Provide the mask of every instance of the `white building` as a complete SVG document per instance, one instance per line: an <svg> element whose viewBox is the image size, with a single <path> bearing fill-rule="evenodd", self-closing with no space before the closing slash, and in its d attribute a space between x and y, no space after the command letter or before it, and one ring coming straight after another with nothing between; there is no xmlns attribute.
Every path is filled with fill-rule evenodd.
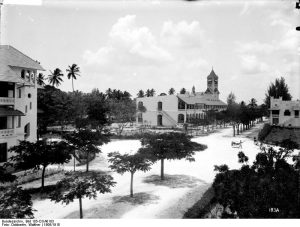
<svg viewBox="0 0 300 227"><path fill-rule="evenodd" d="M138 124L142 124L154 126L174 126L178 124L187 123L191 122L193 118L194 119L204 119L206 115L206 111L214 109L218 111L226 109L227 105L222 101L219 98L218 81L218 77L213 70L207 77L207 88L205 92L199 92L183 94L148 97L136 98L137 106L144 106L146 110L145 112L138 112L136 120Z"/></svg>
<svg viewBox="0 0 300 227"><path fill-rule="evenodd" d="M297 128L300 127L300 120L299 116L300 106L300 100L292 101L286 101L282 100L282 97L279 97L279 99L276 99L272 97L270 99L270 124L272 125L276 125L286 127L293 127Z"/></svg>
<svg viewBox="0 0 300 227"><path fill-rule="evenodd" d="M44 70L40 64L11 46L5 45L0 45L0 162L6 162L10 155L7 151L11 147L18 144L18 140L27 140L33 142L36 140L37 124L37 86L36 78L38 70Z"/></svg>

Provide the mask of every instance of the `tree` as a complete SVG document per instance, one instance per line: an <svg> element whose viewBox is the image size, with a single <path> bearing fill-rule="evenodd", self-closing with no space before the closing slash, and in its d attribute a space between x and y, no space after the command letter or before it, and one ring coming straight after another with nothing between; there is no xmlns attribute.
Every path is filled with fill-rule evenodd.
<svg viewBox="0 0 300 227"><path fill-rule="evenodd" d="M120 136L122 134L123 130L126 125L134 120L136 112L136 104L134 101L130 100L119 100L117 101L111 101L109 102L109 106L111 118L113 118L115 123L117 123L118 127L118 135Z"/></svg>
<svg viewBox="0 0 300 227"><path fill-rule="evenodd" d="M175 89L174 88L170 88L168 92L169 95L174 95L175 93Z"/></svg>
<svg viewBox="0 0 300 227"><path fill-rule="evenodd" d="M238 170L232 170L226 169L216 175L213 185L215 193L215 200L225 207L229 207L232 213L236 213L239 218L300 218L299 205L296 199L297 195L297 172L293 166L286 161L291 155L293 151L290 143L287 140L282 147L278 149L270 147L261 146L261 152L256 155L256 159L251 166L247 164L248 158L243 152L238 153L239 162L246 163ZM275 208L280 212L271 212Z"/></svg>
<svg viewBox="0 0 300 227"><path fill-rule="evenodd" d="M96 199L98 191L102 194L106 193L111 192L110 188L114 186L115 183L110 175L102 175L98 173L93 172L88 174L78 173L69 174L63 179L56 184L56 189L50 196L51 201L60 202L67 204L74 201L74 199L79 199L80 218L83 219L82 203L82 199L86 197L87 198L92 199L90 198Z"/></svg>
<svg viewBox="0 0 300 227"><path fill-rule="evenodd" d="M150 91L150 95L151 97L155 96L155 92L156 93L154 89L152 88Z"/></svg>
<svg viewBox="0 0 300 227"><path fill-rule="evenodd" d="M170 160L174 160L178 159L179 160L184 158L189 161L194 161L193 155L195 154L195 151L201 151L207 148L205 145L200 144L191 141L191 137L183 133L169 132L171 133L155 134L145 134L141 141L143 148L139 151L152 161L155 162L161 160L161 180L164 180L164 159Z"/></svg>
<svg viewBox="0 0 300 227"><path fill-rule="evenodd" d="M67 73L67 77L68 79L72 79L72 89L74 93L74 87L73 80L76 80L78 75L79 77L80 75L80 69L78 65L76 64L72 64L70 67L69 65L67 71L66 69Z"/></svg>
<svg viewBox="0 0 300 227"><path fill-rule="evenodd" d="M150 97L151 95L151 90L149 89L147 89L145 95L146 97Z"/></svg>
<svg viewBox="0 0 300 227"><path fill-rule="evenodd" d="M70 152L69 145L64 142L60 142L55 144L47 144L43 141L38 141L34 143L27 141L20 141L19 145L11 147L8 151L16 154L9 159L14 163L14 167L17 169L38 169L42 168L42 182L41 186L44 190L44 179L46 167L53 164L63 164L68 162L71 158Z"/></svg>
<svg viewBox="0 0 300 227"><path fill-rule="evenodd" d="M289 89L287 83L286 85L285 80L282 76L281 78L277 78L275 81L275 83L271 83L269 86L265 95L265 99L264 102L269 109L270 107L270 97L272 97L277 98L282 97L282 100L291 100L292 98L291 94L289 93Z"/></svg>
<svg viewBox="0 0 300 227"><path fill-rule="evenodd" d="M233 92L230 92L230 93L227 98L227 104L230 105L234 105L232 104L236 103L236 97Z"/></svg>
<svg viewBox="0 0 300 227"><path fill-rule="evenodd" d="M23 190L19 187L15 186L11 186L7 187L0 187L0 218L3 219L20 219L27 218L25 219L34 218L31 198L30 194Z"/></svg>
<svg viewBox="0 0 300 227"><path fill-rule="evenodd" d="M89 170L89 163L91 158L95 157L96 154L101 152L100 148L96 146L101 146L104 144L108 143L110 140L109 136L111 136L107 133L102 133L102 131L93 131L89 129L81 129L65 135L64 136L64 137L71 145L73 151L75 150L80 152L84 154L84 158L86 159L86 172L90 171Z"/></svg>
<svg viewBox="0 0 300 227"><path fill-rule="evenodd" d="M110 168L118 173L123 174L126 172L130 172L131 176L130 191L130 197L133 197L133 177L135 172L137 171L141 171L145 172L150 170L150 167L153 163L149 160L143 155L139 153L133 154L123 154L123 155L118 152L112 152L108 154L109 159L107 160L111 163Z"/></svg>
<svg viewBox="0 0 300 227"><path fill-rule="evenodd" d="M186 90L187 89L183 88L180 90L180 94L186 94Z"/></svg>
<svg viewBox="0 0 300 227"><path fill-rule="evenodd" d="M139 90L138 94L137 95L138 98L144 97L145 95L144 91L143 90Z"/></svg>
<svg viewBox="0 0 300 227"><path fill-rule="evenodd" d="M53 86L54 86L58 87L61 83L63 81L62 77L63 77L62 71L58 68L56 68L52 73L50 70L51 75L48 76L49 83Z"/></svg>
<svg viewBox="0 0 300 227"><path fill-rule="evenodd" d="M41 86L44 86L45 84L44 80L45 82L45 78L43 74L41 73L39 73L36 80L37 80L37 84Z"/></svg>

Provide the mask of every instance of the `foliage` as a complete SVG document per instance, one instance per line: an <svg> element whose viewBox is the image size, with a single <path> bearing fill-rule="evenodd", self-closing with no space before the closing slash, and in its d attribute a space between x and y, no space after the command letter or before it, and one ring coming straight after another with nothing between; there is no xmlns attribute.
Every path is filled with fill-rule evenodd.
<svg viewBox="0 0 300 227"><path fill-rule="evenodd" d="M201 151L207 148L205 145L200 144L191 141L191 137L183 133L169 132L171 133L153 134L146 134L141 140L142 148L138 151L154 162L161 160L161 178L164 179L164 163L163 163L165 159L169 160L182 159L184 158L189 161L194 161L193 155L194 155L196 151Z"/></svg>
<svg viewBox="0 0 300 227"><path fill-rule="evenodd" d="M144 97L145 95L144 91L143 90L139 90L138 94L137 95L138 98Z"/></svg>
<svg viewBox="0 0 300 227"><path fill-rule="evenodd" d="M175 93L175 89L174 88L170 88L168 92L169 95L174 95Z"/></svg>
<svg viewBox="0 0 300 227"><path fill-rule="evenodd" d="M293 150L286 148L280 148L276 150L272 147L267 148L263 146L261 148L261 152L257 154L256 159L251 166L249 165L244 165L238 170L228 170L222 171L216 175L213 185L216 200L225 207L229 206L232 212L237 212L238 217L243 218L291 218L300 217L299 208L299 204L297 204L297 181L298 175L294 167L287 162L287 158L290 157ZM239 159L245 161L245 155L239 152ZM272 212L274 208L279 212Z"/></svg>
<svg viewBox="0 0 300 227"><path fill-rule="evenodd" d="M86 129L81 129L65 135L64 134L64 138L71 144L71 148L73 152L77 150L86 154L86 158L87 160L86 165L86 169L87 173L89 169L89 156L92 154L100 153L102 151L96 146L101 146L104 144L108 143L110 140L110 135L106 133L102 133L102 131Z"/></svg>
<svg viewBox="0 0 300 227"><path fill-rule="evenodd" d="M37 84L41 86L44 86L45 84L44 80L45 82L45 76L41 73L39 73L36 79L37 80Z"/></svg>
<svg viewBox="0 0 300 227"><path fill-rule="evenodd" d="M110 175L102 175L95 172L91 172L87 174L82 173L78 173L66 174L66 177L60 181L56 185L56 189L50 196L51 201L60 202L67 204L74 201L74 199L79 199L80 207L80 218L84 217L83 216L82 211L82 198L96 199L98 191L102 194L106 193L111 192L111 187L115 186L115 183Z"/></svg>
<svg viewBox="0 0 300 227"><path fill-rule="evenodd" d="M129 122L133 122L135 119L136 109L136 104L134 101L128 100L111 100L109 103L110 115L113 120L114 118L114 122L118 124L118 135L121 135L124 128Z"/></svg>
<svg viewBox="0 0 300 227"><path fill-rule="evenodd" d="M270 109L270 97L272 97L277 98L282 97L282 100L291 100L292 98L291 94L289 93L289 89L287 84L286 83L284 78L282 76L281 78L277 78L275 81L275 83L271 83L269 86L265 95L265 99L264 102L268 109L269 107Z"/></svg>
<svg viewBox="0 0 300 227"><path fill-rule="evenodd" d="M34 218L33 214L32 203L30 194L20 188L15 186L10 186L12 187L1 187L0 190L0 218L3 219L13 219L30 218Z"/></svg>
<svg viewBox="0 0 300 227"><path fill-rule="evenodd" d="M187 89L183 88L180 90L180 94L186 94L186 90Z"/></svg>
<svg viewBox="0 0 300 227"><path fill-rule="evenodd" d="M150 167L153 163L149 160L143 155L139 153L133 154L123 154L123 155L118 152L112 152L108 154L109 159L107 160L111 163L110 168L118 173L122 174L126 172L130 172L131 174L130 196L133 197L133 176L136 171L141 171L145 172L150 170Z"/></svg>
<svg viewBox="0 0 300 227"><path fill-rule="evenodd" d="M62 81L63 83L63 78L62 80L63 75L62 71L58 68L57 68L53 71L54 72L50 71L51 74L48 76L48 80L51 85L54 86L58 87L61 83Z"/></svg>
<svg viewBox="0 0 300 227"><path fill-rule="evenodd" d="M12 173L7 172L6 168L4 166L0 166L0 183L11 182L15 180L16 178L16 176L11 174Z"/></svg>
<svg viewBox="0 0 300 227"><path fill-rule="evenodd" d="M272 126L270 124L266 123L267 124L264 124L263 128L259 131L258 136L258 140L260 141L264 141L264 140L271 131L272 130Z"/></svg>
<svg viewBox="0 0 300 227"><path fill-rule="evenodd" d="M60 142L55 144L47 144L43 141L38 141L34 143L27 141L20 141L19 145L11 147L8 151L16 154L9 159L14 163L14 167L17 169L40 169L42 166L42 189L44 186L44 178L45 170L48 165L57 164L63 164L68 162L71 158L70 152L70 148L68 144L64 142Z"/></svg>
<svg viewBox="0 0 300 227"><path fill-rule="evenodd" d="M235 102L236 104L236 97L234 93L232 92L231 91L227 98L227 105L229 105L229 106L234 104Z"/></svg>

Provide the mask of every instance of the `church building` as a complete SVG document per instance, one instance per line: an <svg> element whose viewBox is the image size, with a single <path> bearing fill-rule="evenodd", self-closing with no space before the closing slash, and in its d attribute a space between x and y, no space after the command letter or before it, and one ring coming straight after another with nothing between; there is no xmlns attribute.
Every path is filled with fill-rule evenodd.
<svg viewBox="0 0 300 227"><path fill-rule="evenodd" d="M198 92L194 91L183 94L166 95L162 96L146 97L137 98L136 101L139 110L142 105L146 111L138 112L136 120L138 124L141 124L153 126L165 126L170 127L185 123L191 123L193 119L204 119L208 110L214 110L218 111L225 110L228 105L219 99L220 92L218 88L219 80L213 69L207 77L207 88L205 92Z"/></svg>

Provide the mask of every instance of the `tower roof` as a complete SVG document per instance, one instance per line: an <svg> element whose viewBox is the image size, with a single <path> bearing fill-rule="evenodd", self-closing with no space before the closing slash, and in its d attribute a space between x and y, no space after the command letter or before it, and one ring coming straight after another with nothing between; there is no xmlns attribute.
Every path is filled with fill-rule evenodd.
<svg viewBox="0 0 300 227"><path fill-rule="evenodd" d="M215 73L213 69L212 69L210 73L207 77L208 78L217 78L218 80L218 77Z"/></svg>

